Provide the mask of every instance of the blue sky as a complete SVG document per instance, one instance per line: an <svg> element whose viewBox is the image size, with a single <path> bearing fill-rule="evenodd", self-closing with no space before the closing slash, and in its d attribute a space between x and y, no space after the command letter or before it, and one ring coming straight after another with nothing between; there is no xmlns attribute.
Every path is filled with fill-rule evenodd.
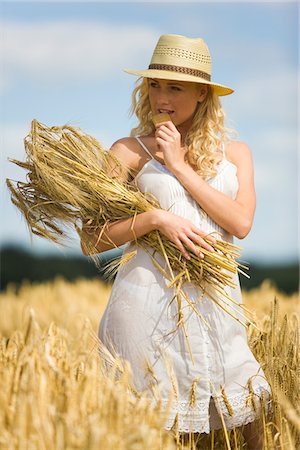
<svg viewBox="0 0 300 450"><path fill-rule="evenodd" d="M271 2L260 3L222 2L171 2L163 3L151 2L113 3L53 2L1 2L1 26L2 30L0 95L1 99L1 176L2 180L1 243L13 242L27 247L37 252L62 252L56 246L36 237L31 239L24 220L11 202L4 182L5 178L24 180L25 172L8 162L7 158L24 159L23 137L29 132L31 120L35 118L48 125L61 125L67 122L96 137L108 148L116 140L129 134L136 121L128 115L135 78L123 72L124 68L141 69L147 66L158 38L162 34L171 33L204 38L208 45L212 56L212 80L235 88L235 93L221 99L227 118L227 125L237 129L240 139L248 144L253 152L257 198L256 216L250 235L239 243L244 249L243 258L260 262L282 262L296 259L298 251L297 238L298 231L297 194L298 167L297 163L298 47L298 4L294 2L287 3ZM78 239L64 253L80 253Z"/></svg>

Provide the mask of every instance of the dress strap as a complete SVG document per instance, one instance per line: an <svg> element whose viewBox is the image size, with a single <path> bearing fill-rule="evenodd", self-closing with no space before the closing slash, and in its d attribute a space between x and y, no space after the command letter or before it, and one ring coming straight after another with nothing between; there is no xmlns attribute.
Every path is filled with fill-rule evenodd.
<svg viewBox="0 0 300 450"><path fill-rule="evenodd" d="M224 142L222 142L221 145L222 155L223 153L223 159L226 159L225 146Z"/></svg>
<svg viewBox="0 0 300 450"><path fill-rule="evenodd" d="M145 145L138 136L135 136L136 140L139 142L142 147L146 152L152 159L155 159Z"/></svg>

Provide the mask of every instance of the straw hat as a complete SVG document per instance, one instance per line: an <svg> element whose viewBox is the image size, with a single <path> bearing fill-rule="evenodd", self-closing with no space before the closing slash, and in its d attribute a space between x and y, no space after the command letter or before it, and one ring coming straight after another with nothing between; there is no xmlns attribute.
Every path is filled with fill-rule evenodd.
<svg viewBox="0 0 300 450"><path fill-rule="evenodd" d="M229 87L211 81L211 59L208 47L202 38L189 38L179 35L167 34L160 37L153 53L149 67L145 70L133 70L123 69L127 73L142 77L194 82L203 83L211 85L217 95L222 96L231 94L235 91Z"/></svg>

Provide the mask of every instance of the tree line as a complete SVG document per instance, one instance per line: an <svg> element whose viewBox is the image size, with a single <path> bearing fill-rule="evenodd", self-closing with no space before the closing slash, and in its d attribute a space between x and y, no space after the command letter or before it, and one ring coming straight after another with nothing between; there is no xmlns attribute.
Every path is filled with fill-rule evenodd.
<svg viewBox="0 0 300 450"><path fill-rule="evenodd" d="M106 252L100 255L100 266L98 269L89 257L80 256L68 256L38 255L18 247L7 246L2 248L0 252L1 264L1 290L5 290L8 283L14 283L17 287L24 279L33 282L41 282L50 280L59 275L70 281L80 278L93 278L97 277L106 282L110 282L114 279L109 280L105 274L104 267L110 260L116 257L119 252ZM247 290L259 286L265 279L269 279L276 285L278 289L289 294L298 291L299 285L299 266L297 262L292 262L288 264L267 264L261 265L249 262L249 270L250 280L242 275L240 278L242 288Z"/></svg>

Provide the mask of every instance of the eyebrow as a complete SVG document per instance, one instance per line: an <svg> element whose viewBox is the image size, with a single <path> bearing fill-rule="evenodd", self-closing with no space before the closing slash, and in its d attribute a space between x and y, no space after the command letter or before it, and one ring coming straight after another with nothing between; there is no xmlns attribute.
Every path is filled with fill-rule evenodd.
<svg viewBox="0 0 300 450"><path fill-rule="evenodd" d="M177 84L181 86L183 85L183 83L179 81L173 80L174 81L170 80L163 80L168 82L166 83L169 84L173 84L171 85ZM149 79L150 81L159 82L158 79L150 78Z"/></svg>

